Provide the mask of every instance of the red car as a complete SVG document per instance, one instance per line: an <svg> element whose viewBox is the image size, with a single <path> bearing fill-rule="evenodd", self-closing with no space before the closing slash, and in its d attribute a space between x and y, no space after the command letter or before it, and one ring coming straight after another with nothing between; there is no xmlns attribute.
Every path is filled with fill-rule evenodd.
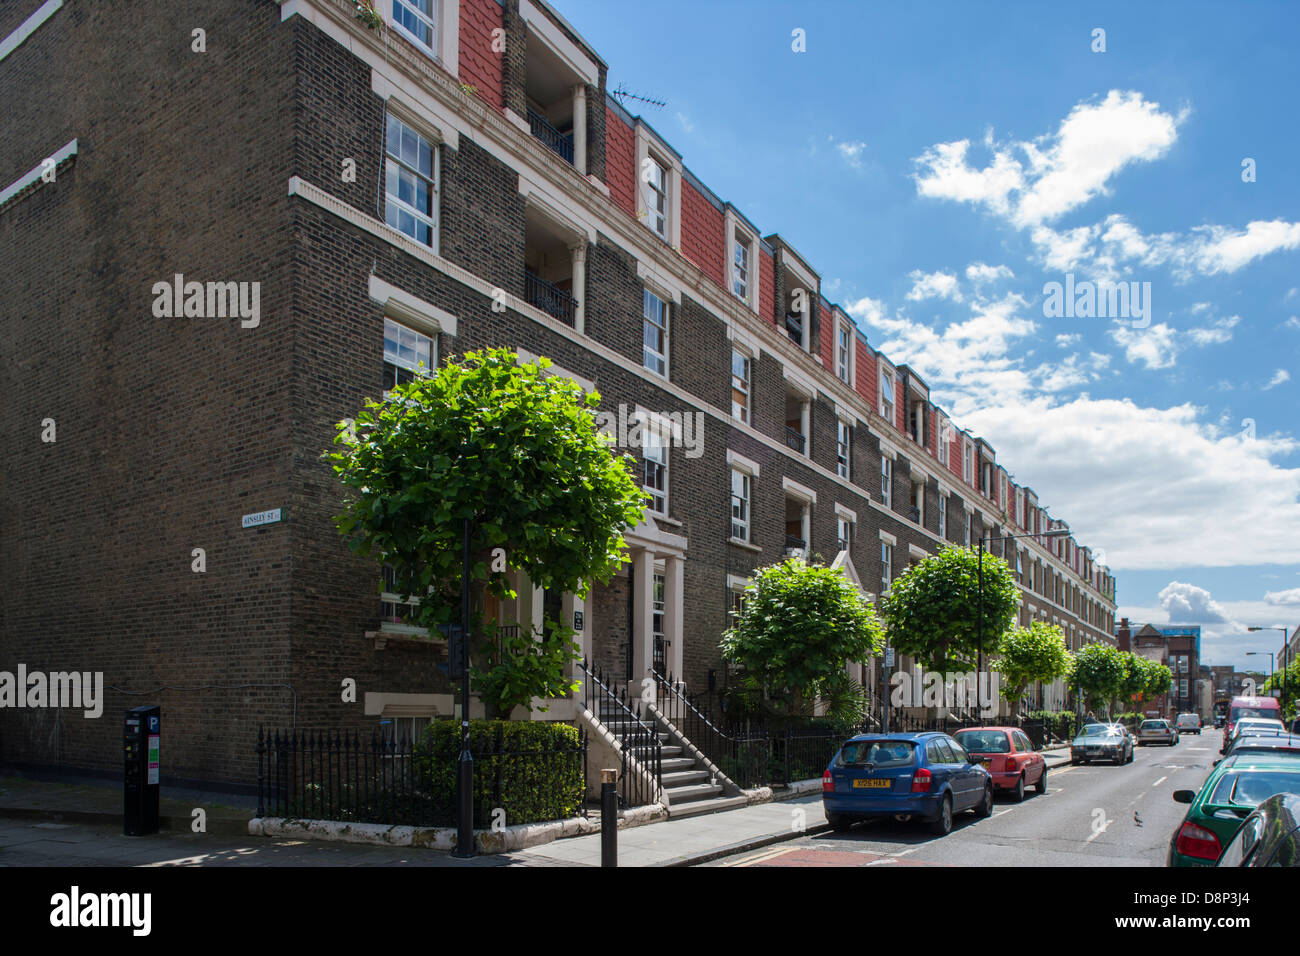
<svg viewBox="0 0 1300 956"><path fill-rule="evenodd" d="M1046 792L1046 764L1041 754L1037 752L1025 734L1019 729L1007 727L979 727L959 730L952 734L970 755L979 757L984 762L992 777L995 788L1012 791L1017 802L1024 799L1026 787L1032 784L1039 795Z"/></svg>

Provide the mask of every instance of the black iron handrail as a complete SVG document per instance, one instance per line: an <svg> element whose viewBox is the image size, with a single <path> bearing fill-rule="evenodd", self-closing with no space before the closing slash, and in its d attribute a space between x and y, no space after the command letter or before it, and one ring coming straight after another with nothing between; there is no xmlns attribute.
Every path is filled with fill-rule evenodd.
<svg viewBox="0 0 1300 956"><path fill-rule="evenodd" d="M806 437L798 430L786 425L786 442L787 446L803 455L806 445Z"/></svg>
<svg viewBox="0 0 1300 956"><path fill-rule="evenodd" d="M609 685L600 671L591 668L585 658L579 665L584 676L582 704L587 711L603 724L612 719L623 723L629 729L615 735L620 738L621 762L618 784L620 803L623 807L642 806L656 801L662 788L662 745L656 725L642 716L640 705L629 699L621 689L616 690ZM634 771L638 768L652 779L648 787L644 777Z"/></svg>

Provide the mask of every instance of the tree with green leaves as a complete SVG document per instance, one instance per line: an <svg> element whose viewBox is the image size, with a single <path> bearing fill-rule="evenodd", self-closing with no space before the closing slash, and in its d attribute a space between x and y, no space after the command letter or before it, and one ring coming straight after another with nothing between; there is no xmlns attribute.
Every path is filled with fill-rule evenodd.
<svg viewBox="0 0 1300 956"><path fill-rule="evenodd" d="M1001 674L1001 696L1008 701L1017 701L1024 693L1026 688L1033 682L1049 683L1068 675L1071 661L1069 650L1059 625L1051 625L1036 619L1027 627L1017 628L1006 634L998 648L991 668Z"/></svg>
<svg viewBox="0 0 1300 956"><path fill-rule="evenodd" d="M846 664L867 660L881 650L884 641L873 608L841 571L791 558L779 564L757 570L747 590L744 612L724 634L720 646L724 657L742 668L742 680L781 716L808 716L817 698L827 703L827 717L847 725L861 720L865 702L863 691L846 672Z"/></svg>
<svg viewBox="0 0 1300 956"><path fill-rule="evenodd" d="M1070 685L1080 692L1090 707L1104 709L1108 717L1113 712L1115 700L1121 695L1128 673L1128 669L1120 651L1111 645L1097 641L1086 645L1073 656L1069 679Z"/></svg>
<svg viewBox="0 0 1300 956"><path fill-rule="evenodd" d="M1153 699L1170 692L1174 674L1168 666L1155 661L1148 661L1147 672L1147 680L1139 695L1139 700Z"/></svg>
<svg viewBox="0 0 1300 956"><path fill-rule="evenodd" d="M550 621L533 633L507 640L495 628L512 622L484 620L484 596L513 600L510 571L524 571L534 586L586 595L590 580L607 581L624 557L623 531L641 520L644 498L631 473L632 458L613 454L608 438L598 432L592 411L601 399L564 377L547 373L548 358L521 364L513 350L494 349L469 353L391 390L383 401L367 400L354 422L339 422L334 451L325 455L346 490L343 510L334 520L353 552L389 564L396 578L389 589L419 603L409 621L432 630L460 619L463 526L469 521L475 618L471 643L476 651L472 685L490 711L504 714L535 697L562 697L576 686L564 674L577 652L570 629Z"/></svg>
<svg viewBox="0 0 1300 956"><path fill-rule="evenodd" d="M975 550L952 545L904 570L878 604L891 644L901 653L911 655L931 670L943 672L976 668L980 633L985 655L994 653L1014 623L1021 599L1013 572L1000 557L984 554L981 574L978 567L979 555ZM977 583L982 576L982 589Z"/></svg>
<svg viewBox="0 0 1300 956"><path fill-rule="evenodd" d="M1293 660L1284 668L1278 668L1264 683L1260 692L1268 696L1276 688L1282 692L1278 703L1286 720L1296 717L1296 702L1300 695L1300 658Z"/></svg>

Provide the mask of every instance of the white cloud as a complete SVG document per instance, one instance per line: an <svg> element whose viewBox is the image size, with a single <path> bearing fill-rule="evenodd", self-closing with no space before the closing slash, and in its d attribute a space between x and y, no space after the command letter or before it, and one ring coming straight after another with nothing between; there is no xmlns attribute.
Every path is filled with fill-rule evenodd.
<svg viewBox="0 0 1300 956"><path fill-rule="evenodd" d="M1290 223L1279 220L1266 221L1251 221L1243 231L1220 226L1197 227L1202 239L1194 254L1196 264L1202 274L1215 274L1221 272L1234 272L1255 259L1283 249L1288 250L1300 247L1300 223Z"/></svg>
<svg viewBox="0 0 1300 956"><path fill-rule="evenodd" d="M1263 387L1263 390L1269 390L1290 380L1290 374L1284 369L1278 369L1270 380L1268 384Z"/></svg>
<svg viewBox="0 0 1300 956"><path fill-rule="evenodd" d="M685 132L689 134L694 132L695 127L692 121L682 112L677 112L676 117Z"/></svg>
<svg viewBox="0 0 1300 956"><path fill-rule="evenodd" d="M1300 588L1296 588L1275 592L1266 592L1264 596L1265 602L1272 605L1291 606L1300 606Z"/></svg>
<svg viewBox="0 0 1300 956"><path fill-rule="evenodd" d="M1024 229L1057 219L1066 212L1108 192L1108 181L1129 163L1154 160L1165 154L1177 138L1177 129L1187 112L1175 116L1161 111L1158 103L1146 101L1137 91L1111 90L1101 102L1077 103L1055 132L1033 140L996 145L990 132L985 145L993 150L992 161L982 169L974 168L966 161L971 142L963 140L931 146L916 161L919 170L914 176L920 195L980 204Z"/></svg>
<svg viewBox="0 0 1300 956"><path fill-rule="evenodd" d="M961 303L962 298L955 275L942 272L927 273L914 269L909 275L914 284L911 290L906 296L907 300L915 301L933 298L947 299Z"/></svg>
<svg viewBox="0 0 1300 956"><path fill-rule="evenodd" d="M1173 581L1159 592L1157 599L1167 612L1171 623L1227 623L1228 619L1220 605L1212 599L1211 594L1208 590L1189 583Z"/></svg>
<svg viewBox="0 0 1300 956"><path fill-rule="evenodd" d="M1232 330L1240 321L1238 314L1230 317L1215 319L1209 327L1188 329L1187 335L1195 345L1222 344L1232 339ZM1192 312L1202 312L1205 310L1194 307ZM1201 302L1200 306L1209 306Z"/></svg>
<svg viewBox="0 0 1300 956"><path fill-rule="evenodd" d="M1295 329L1300 330L1300 317L1292 315L1284 322L1284 326Z"/></svg>
<svg viewBox="0 0 1300 956"><path fill-rule="evenodd" d="M1063 334L1056 335L1055 340L1056 345L1061 348L1067 348L1077 344L1081 341L1082 337L1079 333Z"/></svg>
<svg viewBox="0 0 1300 956"><path fill-rule="evenodd" d="M1109 330L1109 334L1116 343L1125 350L1127 360L1131 363L1142 362L1147 369L1160 369L1174 366L1179 349L1175 342L1175 330L1164 323L1158 323L1144 329L1135 329L1122 325L1115 325Z"/></svg>
<svg viewBox="0 0 1300 956"><path fill-rule="evenodd" d="M968 280L977 283L993 281L1004 278L1013 278L1014 274L1010 268L1004 265L991 266L981 262L973 262L966 267L965 274Z"/></svg>
<svg viewBox="0 0 1300 956"><path fill-rule="evenodd" d="M843 141L836 143L836 148L844 160L853 168L862 168L862 154L867 150L867 144L863 142Z"/></svg>

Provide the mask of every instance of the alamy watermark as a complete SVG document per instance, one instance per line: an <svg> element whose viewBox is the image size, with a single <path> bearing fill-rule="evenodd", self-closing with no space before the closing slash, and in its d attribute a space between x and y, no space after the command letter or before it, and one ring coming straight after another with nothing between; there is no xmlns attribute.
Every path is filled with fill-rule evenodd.
<svg viewBox="0 0 1300 956"><path fill-rule="evenodd" d="M38 708L82 709L85 718L92 719L100 717L103 711L103 672L54 672L28 671L25 664L18 664L16 672L0 671L0 708Z"/></svg>
<svg viewBox="0 0 1300 956"><path fill-rule="evenodd" d="M900 671L891 676L890 702L893 707L942 707L959 710L978 709L982 717L993 717L998 711L999 677L998 672L933 672L914 668L912 672Z"/></svg>
<svg viewBox="0 0 1300 956"><path fill-rule="evenodd" d="M1045 318L1099 318L1132 319L1132 328L1147 328L1151 321L1151 282L1076 281L1072 273L1067 273L1064 283L1052 281L1044 284L1043 293L1046 297L1043 308Z"/></svg>
<svg viewBox="0 0 1300 956"><path fill-rule="evenodd" d="M260 282L185 281L184 274L176 273L172 282L160 281L153 285L151 291L155 297L152 309L155 318L216 318L239 317L243 328L256 328L260 323Z"/></svg>
<svg viewBox="0 0 1300 956"><path fill-rule="evenodd" d="M673 446L683 448L685 457L691 460L703 456L704 412L644 412L621 403L616 411L595 412L594 418L597 428L614 439L615 447L642 448L656 446Z"/></svg>

